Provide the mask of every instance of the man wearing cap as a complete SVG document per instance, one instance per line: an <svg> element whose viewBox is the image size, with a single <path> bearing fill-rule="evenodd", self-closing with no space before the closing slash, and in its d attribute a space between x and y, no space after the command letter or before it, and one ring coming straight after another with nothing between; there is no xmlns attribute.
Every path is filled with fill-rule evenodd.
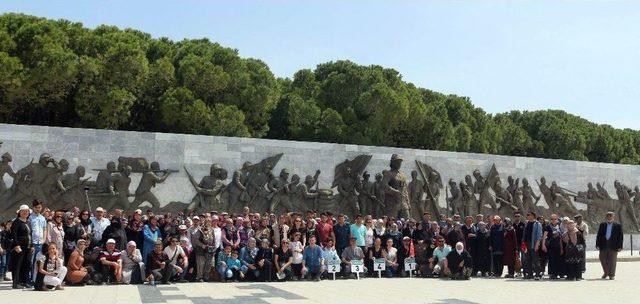
<svg viewBox="0 0 640 304"><path fill-rule="evenodd" d="M605 221L600 224L597 234L596 241L596 247L599 251L599 257L603 270L602 280L608 277L612 280L615 278L616 265L617 261L617 254L622 250L623 244L623 234L622 227L619 223L615 222L615 216L613 212L607 212Z"/></svg>
<svg viewBox="0 0 640 304"><path fill-rule="evenodd" d="M93 217L91 217L91 223L92 227L93 235L92 241L94 246L102 246L102 235L106 228L112 224L104 215L105 211L102 207L97 207Z"/></svg>
<svg viewBox="0 0 640 304"><path fill-rule="evenodd" d="M107 239L105 246L105 250L102 251L100 255L100 260L102 271L102 282L110 284L116 284L120 282L122 277L122 264L121 253L115 249L115 243L116 243L114 239Z"/></svg>

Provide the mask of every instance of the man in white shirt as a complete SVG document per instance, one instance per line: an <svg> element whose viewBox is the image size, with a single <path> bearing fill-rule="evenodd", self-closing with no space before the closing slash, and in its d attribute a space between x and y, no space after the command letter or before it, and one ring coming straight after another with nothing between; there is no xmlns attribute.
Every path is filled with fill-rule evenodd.
<svg viewBox="0 0 640 304"><path fill-rule="evenodd" d="M105 229L111 224L110 220L104 217L105 210L101 207L97 207L94 215L91 219L92 228L93 234L93 239L92 241L94 246L102 246L101 242L102 240L102 235Z"/></svg>
<svg viewBox="0 0 640 304"><path fill-rule="evenodd" d="M222 244L222 231L220 227L218 226L219 224L219 216L215 215L211 217L212 223L212 228L214 239L214 248L222 250L223 249Z"/></svg>

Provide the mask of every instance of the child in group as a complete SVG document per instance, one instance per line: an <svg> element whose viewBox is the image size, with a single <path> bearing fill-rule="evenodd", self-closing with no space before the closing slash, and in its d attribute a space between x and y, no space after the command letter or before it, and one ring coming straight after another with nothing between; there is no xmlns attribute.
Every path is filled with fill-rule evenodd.
<svg viewBox="0 0 640 304"><path fill-rule="evenodd" d="M244 274L240 271L241 265L238 252L234 250L227 259L226 262L227 266L226 275L226 279L229 280L233 280L234 282L238 282L239 280L244 278Z"/></svg>

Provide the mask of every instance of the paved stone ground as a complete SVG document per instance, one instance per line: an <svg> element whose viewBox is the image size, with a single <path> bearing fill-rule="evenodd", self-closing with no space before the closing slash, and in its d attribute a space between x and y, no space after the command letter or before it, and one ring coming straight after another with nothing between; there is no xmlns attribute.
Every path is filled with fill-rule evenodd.
<svg viewBox="0 0 640 304"><path fill-rule="evenodd" d="M568 300L572 303L608 303L612 300L621 303L640 303L639 294L637 290L637 277L640 273L640 262L623 262L618 264L617 278L613 281L600 279L601 271L600 265L596 263L587 263L586 280L579 282L553 281L523 281L519 279L495 279L481 278L468 281L454 281L435 279L372 279L311 282L263 283L193 283L157 286L103 286L67 287L64 291L42 292L10 289L10 282L0 283L0 303L13 303L17 301L32 304L46 303L93 304L135 303L194 304L230 304L263 303L280 304L317 303L442 303L535 303L547 302L544 298L551 299L558 304Z"/></svg>

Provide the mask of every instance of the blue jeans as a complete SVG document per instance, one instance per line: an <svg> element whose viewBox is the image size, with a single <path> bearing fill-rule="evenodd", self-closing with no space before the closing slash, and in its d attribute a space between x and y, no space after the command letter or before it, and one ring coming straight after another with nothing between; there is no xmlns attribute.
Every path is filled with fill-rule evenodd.
<svg viewBox="0 0 640 304"><path fill-rule="evenodd" d="M0 279L4 278L6 275L8 269L8 265L10 258L10 256L9 258L10 252L8 251L6 251L4 255L0 256Z"/></svg>
<svg viewBox="0 0 640 304"><path fill-rule="evenodd" d="M32 264L30 269L31 273L31 279L34 284L35 282L37 274L37 273L38 272L34 271L37 254L42 251L43 244L33 244L34 252L33 250L32 259Z"/></svg>

